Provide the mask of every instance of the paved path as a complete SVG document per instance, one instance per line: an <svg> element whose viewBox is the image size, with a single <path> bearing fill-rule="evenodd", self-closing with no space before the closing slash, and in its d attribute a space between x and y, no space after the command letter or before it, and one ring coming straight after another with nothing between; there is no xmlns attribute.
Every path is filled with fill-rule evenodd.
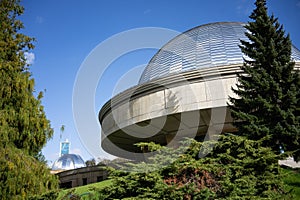
<svg viewBox="0 0 300 200"><path fill-rule="evenodd" d="M300 168L300 162L296 162L293 160L294 159L290 157L285 160L279 160L279 165L282 165L293 168Z"/></svg>

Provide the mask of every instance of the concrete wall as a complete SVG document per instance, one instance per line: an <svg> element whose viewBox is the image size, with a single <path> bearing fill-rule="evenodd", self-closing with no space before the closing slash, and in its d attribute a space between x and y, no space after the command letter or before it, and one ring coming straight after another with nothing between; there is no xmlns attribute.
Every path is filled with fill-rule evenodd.
<svg viewBox="0 0 300 200"><path fill-rule="evenodd" d="M235 96L230 88L238 82L235 74L239 71L239 65L232 65L230 66L216 67L196 70L170 76L149 82L129 89L112 98L109 102L104 105L99 114L99 120L102 126L102 147L108 152L114 155L124 157L124 154L120 155L116 150L116 146L126 151L135 152L138 150L133 144L143 141L152 141L160 143L164 145L173 140L174 135L178 135L190 137L193 132L192 137L203 136L208 132L220 132L234 129L231 124L230 114L227 109L228 96Z"/></svg>
<svg viewBox="0 0 300 200"><path fill-rule="evenodd" d="M129 89L117 95L104 105L99 114L99 118L102 128L102 148L109 153L117 156L130 158L126 154L127 150L129 154L139 151L133 144L144 141L146 142L153 141L165 145L173 141L176 135L191 137L201 137L227 132L236 131L232 124L232 119L227 106L229 96L237 98L230 87L236 87L237 79L236 74L241 72L239 65L231 65L229 66L213 67L204 69L200 69L172 75L149 82ZM299 69L299 62L295 67Z"/></svg>
<svg viewBox="0 0 300 200"><path fill-rule="evenodd" d="M104 166L92 166L88 167L80 168L77 169L60 172L55 175L59 175L59 179L61 188L68 188L80 186L92 183L100 182L101 181L107 179L108 173L103 167Z"/></svg>

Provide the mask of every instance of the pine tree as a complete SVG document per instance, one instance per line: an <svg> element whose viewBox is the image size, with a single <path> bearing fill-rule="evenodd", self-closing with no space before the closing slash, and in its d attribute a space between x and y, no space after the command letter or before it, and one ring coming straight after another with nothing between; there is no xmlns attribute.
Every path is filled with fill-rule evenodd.
<svg viewBox="0 0 300 200"><path fill-rule="evenodd" d="M1 154L0 165L0 195L1 199L22 199L33 193L40 193L57 186L57 181L49 172L45 164L37 160L41 158L41 150L49 139L52 137L53 131L50 125L50 121L46 117L43 106L41 104L42 93L39 93L35 98L34 81L29 70L29 65L26 64L25 53L34 48L33 43L33 39L19 32L23 27L22 22L17 18L22 14L24 9L20 4L20 0L1 0L0 3L0 95L0 150Z"/></svg>
<svg viewBox="0 0 300 200"><path fill-rule="evenodd" d="M238 134L245 135L250 139L257 140L264 140L263 146L271 147L276 154L279 154L281 149L292 152L296 160L300 159L300 122L299 110L300 106L299 93L300 78L299 71L294 70L295 63L291 61L291 42L289 36L285 34L283 27L273 15L268 16L266 4L266 0L256 0L256 7L250 16L253 21L249 22L245 27L248 31L245 33L250 41L241 41L241 50L245 56L244 63L241 67L242 73L238 75L238 80L237 89L232 89L240 98L230 98L231 104L230 106L234 120L234 124L238 129Z"/></svg>

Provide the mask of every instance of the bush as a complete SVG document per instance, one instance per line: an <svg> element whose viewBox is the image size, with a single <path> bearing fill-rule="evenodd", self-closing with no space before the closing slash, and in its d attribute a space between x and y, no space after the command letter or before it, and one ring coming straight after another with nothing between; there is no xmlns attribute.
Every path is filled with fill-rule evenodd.
<svg viewBox="0 0 300 200"><path fill-rule="evenodd" d="M116 170L112 175L114 180L112 185L98 192L106 196L106 199L122 198L139 199L214 199L218 198L227 199L282 199L288 195L283 188L283 183L278 162L278 157L274 154L270 148L262 147L260 141L249 140L241 136L223 135L218 142L207 142L203 143L188 139L185 143L188 142L191 144L187 150L171 163L163 168L155 171L150 170L146 173L134 172L125 172L121 170ZM164 147L154 149L160 152L153 157L148 158L149 163L141 162L141 163L125 165L125 170L130 165L133 169L137 169L161 166L168 160L172 160L172 153L181 152L180 146L177 150L172 150ZM211 152L204 158L199 158L201 146L203 151L208 151L211 146L214 146ZM149 145L154 145L150 142ZM148 145L144 143L143 146Z"/></svg>

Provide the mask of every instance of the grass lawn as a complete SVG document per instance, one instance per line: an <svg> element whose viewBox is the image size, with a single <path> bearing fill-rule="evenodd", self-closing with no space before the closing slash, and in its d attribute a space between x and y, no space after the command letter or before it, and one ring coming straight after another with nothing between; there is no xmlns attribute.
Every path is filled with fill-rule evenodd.
<svg viewBox="0 0 300 200"><path fill-rule="evenodd" d="M86 199L90 199L89 198L89 195L94 195L93 188L100 189L110 185L111 183L112 185L112 180L105 180L103 181L79 187L63 190L60 192L57 199L60 200L65 199L66 196L69 196L69 194L77 195L82 197L82 199L85 199L84 197L86 196Z"/></svg>
<svg viewBox="0 0 300 200"><path fill-rule="evenodd" d="M283 177L285 185L287 190L292 190L293 196L294 194L294 199L300 200L300 169L283 169Z"/></svg>

